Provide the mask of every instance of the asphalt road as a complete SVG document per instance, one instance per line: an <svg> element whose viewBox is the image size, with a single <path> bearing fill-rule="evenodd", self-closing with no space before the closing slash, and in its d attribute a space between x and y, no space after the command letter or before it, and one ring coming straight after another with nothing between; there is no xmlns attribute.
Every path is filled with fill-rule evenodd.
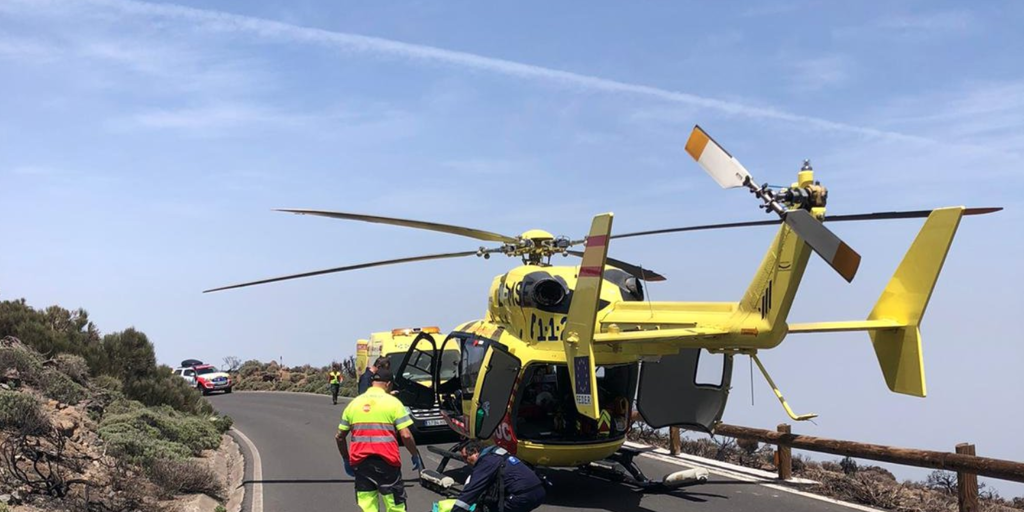
<svg viewBox="0 0 1024 512"><path fill-rule="evenodd" d="M262 479L253 480L253 456L242 442L246 460L246 510L251 512L254 484L262 484L263 510L267 512L344 511L356 510L352 479L345 474L333 439L343 405L332 406L329 396L280 393L235 393L209 397L218 410L231 416L237 429L255 445L261 459ZM650 511L731 511L850 512L850 508L766 487L755 482L731 479L713 474L707 484L678 490L670 494L644 494L628 486L580 475L571 470L550 470L548 476L555 485L541 511L570 510L603 510L621 512ZM438 495L419 486L407 452L403 449L409 512L429 512ZM641 457L639 463L647 475L654 478L685 468L653 458ZM435 468L440 458L423 449L428 468ZM450 467L454 469L462 465L453 462Z"/></svg>

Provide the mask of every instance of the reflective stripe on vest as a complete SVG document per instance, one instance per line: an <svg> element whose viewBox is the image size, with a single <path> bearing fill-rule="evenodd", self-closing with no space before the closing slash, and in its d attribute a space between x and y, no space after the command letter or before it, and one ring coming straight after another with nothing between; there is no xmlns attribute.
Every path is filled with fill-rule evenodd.
<svg viewBox="0 0 1024 512"><path fill-rule="evenodd" d="M340 372L332 371L333 372L329 372L330 381L328 382L331 384L339 384L340 382L341 374Z"/></svg>
<svg viewBox="0 0 1024 512"><path fill-rule="evenodd" d="M397 431L409 426L412 422L405 407L398 399L389 395L381 388L372 387L363 394L353 399L345 409L339 426L340 430L351 431L350 450L350 461L352 465L357 465L368 457L373 456L379 457L389 464L396 467L401 467Z"/></svg>

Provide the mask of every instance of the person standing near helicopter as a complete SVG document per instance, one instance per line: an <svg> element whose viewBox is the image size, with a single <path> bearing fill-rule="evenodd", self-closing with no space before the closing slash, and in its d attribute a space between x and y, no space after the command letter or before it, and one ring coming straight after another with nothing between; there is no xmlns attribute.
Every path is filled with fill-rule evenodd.
<svg viewBox="0 0 1024 512"><path fill-rule="evenodd" d="M368 366L362 375L361 375L358 383L357 394L361 395L370 388L373 380L373 377L377 372L381 368L390 370L390 360L385 357L378 357L373 365Z"/></svg>
<svg viewBox="0 0 1024 512"><path fill-rule="evenodd" d="M383 501L387 512L406 512L406 496L401 470L401 459L399 453L399 440L412 455L413 469L419 472L423 467L423 461L409 428L414 423L405 406L389 393L394 378L389 369L381 368L373 375L371 388L350 402L343 412L335 439L347 474L353 477L358 507L364 512L378 512L378 497ZM347 442L351 434L351 445Z"/></svg>

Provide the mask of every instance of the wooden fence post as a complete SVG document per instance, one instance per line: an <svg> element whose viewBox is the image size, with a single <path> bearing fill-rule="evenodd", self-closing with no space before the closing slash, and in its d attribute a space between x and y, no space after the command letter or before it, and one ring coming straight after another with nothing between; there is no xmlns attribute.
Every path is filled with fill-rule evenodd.
<svg viewBox="0 0 1024 512"><path fill-rule="evenodd" d="M680 431L679 427L670 427L670 451L671 455L678 455L681 450L681 442Z"/></svg>
<svg viewBox="0 0 1024 512"><path fill-rule="evenodd" d="M780 443L777 448L778 468L778 472L780 480L789 480L792 476L791 451L791 447ZM791 434L791 427L787 424L779 424L777 427L777 431L781 434Z"/></svg>
<svg viewBox="0 0 1024 512"><path fill-rule="evenodd" d="M976 474L959 471L957 473L958 495L958 503L960 512L977 512L979 509L978 494L978 483ZM976 455L975 445L967 443L959 443L955 449L956 453L973 456Z"/></svg>

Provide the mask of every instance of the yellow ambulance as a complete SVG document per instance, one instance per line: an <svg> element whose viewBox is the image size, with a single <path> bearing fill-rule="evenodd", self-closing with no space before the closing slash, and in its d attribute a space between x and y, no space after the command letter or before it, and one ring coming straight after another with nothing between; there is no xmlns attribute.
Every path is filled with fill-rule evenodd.
<svg viewBox="0 0 1024 512"><path fill-rule="evenodd" d="M437 326L429 327L399 328L370 334L369 339L357 340L355 364L357 375L361 376L369 365L382 356L390 360L392 372L397 372L414 340L422 333L430 334L441 351L441 368L449 368L451 373L447 377L455 376L460 355L457 343L443 344L445 336ZM414 423L412 429L415 434L447 431L448 427L441 415L439 407L437 403L430 409L408 407ZM407 365L403 377L409 380L424 383L430 383L433 376L414 365ZM403 398L403 390L396 384L399 399ZM443 374L442 379L447 380Z"/></svg>

